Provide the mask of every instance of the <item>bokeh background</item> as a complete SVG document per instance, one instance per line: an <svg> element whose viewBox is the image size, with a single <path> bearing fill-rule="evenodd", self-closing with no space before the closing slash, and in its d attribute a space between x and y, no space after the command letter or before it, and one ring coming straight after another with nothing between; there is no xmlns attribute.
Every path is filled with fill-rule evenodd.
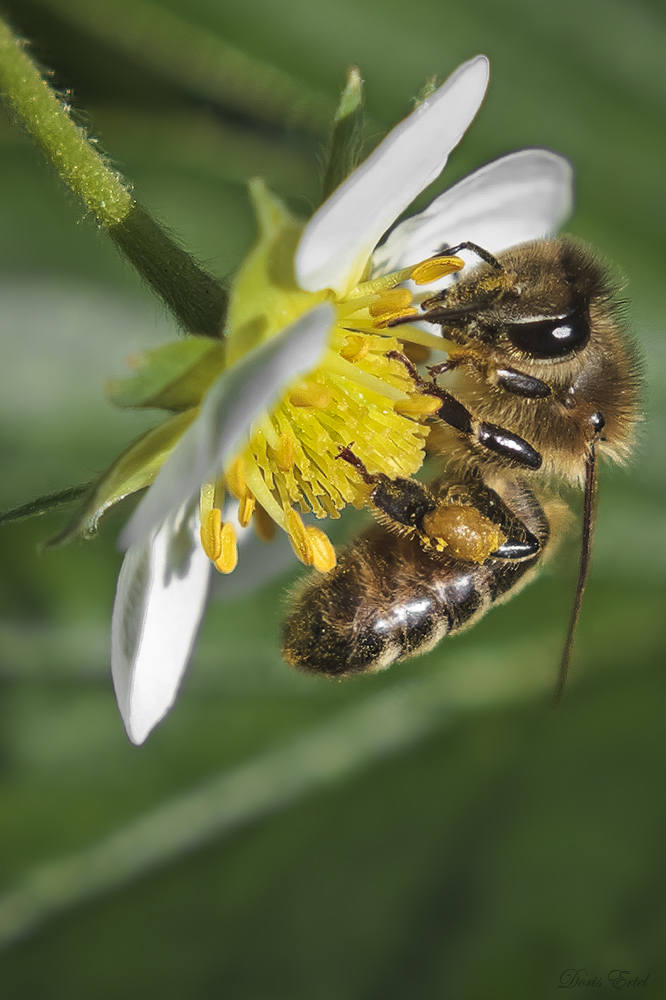
<svg viewBox="0 0 666 1000"><path fill-rule="evenodd" d="M407 112L424 81L483 50L493 61L490 94L439 186L497 155L523 145L548 145L569 155L578 170L578 206L569 228L616 262L629 283L631 325L646 361L645 423L629 470L603 469L593 571L577 642L572 682L559 712L546 708L575 581L576 533L539 581L465 635L381 677L338 685L293 675L280 661L278 639L285 594L299 573L293 565L246 593L220 594L209 609L194 660L176 709L141 749L128 745L115 709L108 671L108 626L120 557L114 544L124 513L111 513L95 542L40 554L37 547L63 524L62 514L2 527L0 578L0 877L9 894L0 906L0 994L4 1000L237 997L246 1000L363 1000L556 996L566 969L602 983L596 996L615 995L607 974L624 969L655 995L666 994L664 570L666 550L666 379L664 265L666 128L666 11L662 0L505 0L456 5L434 0L244 0L3 0L4 11L128 180L142 202L220 277L231 274L254 238L245 180L260 174L304 216L316 204L320 149L348 65L359 64L366 79L370 145ZM7 114L0 118L0 464L0 509L90 478L156 416L113 411L103 398L104 379L121 374L125 355L174 337L177 328Z"/></svg>

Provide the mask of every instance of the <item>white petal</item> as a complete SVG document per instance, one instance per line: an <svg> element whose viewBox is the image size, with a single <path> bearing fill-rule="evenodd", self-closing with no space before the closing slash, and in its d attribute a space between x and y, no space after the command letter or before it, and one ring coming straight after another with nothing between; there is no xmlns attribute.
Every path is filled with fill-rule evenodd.
<svg viewBox="0 0 666 1000"><path fill-rule="evenodd" d="M126 548L145 539L152 528L196 494L203 483L219 475L249 432L255 418L274 404L287 384L299 375L316 367L325 348L329 331L335 320L335 309L330 303L324 303L311 310L270 340L259 346L221 375L208 392L200 413L173 450L121 535L120 546Z"/></svg>
<svg viewBox="0 0 666 1000"><path fill-rule="evenodd" d="M444 245L452 246L463 241L471 241L494 253L514 245L554 234L570 214L573 206L573 168L565 157L545 148L526 148L508 154L481 167L438 196L421 212L399 223L373 257L373 274L385 274L414 264L434 254ZM476 263L478 258L468 257Z"/></svg>
<svg viewBox="0 0 666 1000"><path fill-rule="evenodd" d="M180 515L169 517L144 543L131 547L125 557L119 576L112 620L112 674L119 710L129 738L135 744L141 744L157 723L165 716L175 699L180 682L188 663L205 605L211 564L198 541L198 523L195 517L185 518Z"/></svg>
<svg viewBox="0 0 666 1000"><path fill-rule="evenodd" d="M390 132L377 148L327 200L314 215L306 227L297 250L295 265L298 283L304 289L314 291L331 287L341 295L357 280L370 254L383 234L420 192L437 177L445 165L449 153L458 143L476 114L485 94L489 73L489 64L485 56L477 56L457 69L448 80L399 125Z"/></svg>

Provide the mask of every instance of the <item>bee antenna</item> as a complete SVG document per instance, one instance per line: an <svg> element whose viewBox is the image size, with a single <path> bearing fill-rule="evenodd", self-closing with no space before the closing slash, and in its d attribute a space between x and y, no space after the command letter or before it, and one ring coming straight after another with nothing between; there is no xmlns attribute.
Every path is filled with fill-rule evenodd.
<svg viewBox="0 0 666 1000"><path fill-rule="evenodd" d="M585 464L585 479L581 544L578 576L568 629L564 645L555 689L552 701L552 707L556 707L560 704L568 676L573 646L581 609L583 597L589 573L592 545L592 538L595 510L597 474L596 450L595 443L591 442Z"/></svg>

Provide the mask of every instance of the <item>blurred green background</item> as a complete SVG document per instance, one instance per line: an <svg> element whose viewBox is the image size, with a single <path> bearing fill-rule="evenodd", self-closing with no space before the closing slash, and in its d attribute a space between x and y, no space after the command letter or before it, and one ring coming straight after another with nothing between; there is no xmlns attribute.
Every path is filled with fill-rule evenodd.
<svg viewBox="0 0 666 1000"><path fill-rule="evenodd" d="M546 709L573 590L577 553L573 537L541 580L467 634L379 678L336 684L295 676L279 660L278 628L294 567L253 591L212 603L178 707L141 749L128 745L116 712L108 672L108 626L120 556L113 547L124 513L110 515L96 542L38 555L37 546L63 523L57 515L2 528L0 578L0 879L11 893L0 907L0 932L10 944L0 958L1 998L237 998L252 1000L362 1000L555 997L565 969L602 982L597 996L615 995L607 976L615 969L647 980L652 995L666 995L664 570L666 551L666 352L664 348L664 164L666 160L666 11L662 0L511 0L454 6L435 0L244 0L135 0L3 0L4 11L74 106L145 205L219 276L231 274L254 238L245 180L260 174L304 216L316 202L321 141L349 64L362 67L374 139L405 114L424 81L482 50L490 56L493 73L489 96L439 186L497 155L523 145L548 145L570 156L578 172L578 208L569 228L616 262L628 280L632 326L646 360L646 418L630 470L603 470L593 571L576 646L572 683L558 713ZM1 117L0 256L0 509L90 478L155 417L111 410L103 398L104 379L121 374L125 355L174 337L174 324L7 115Z"/></svg>

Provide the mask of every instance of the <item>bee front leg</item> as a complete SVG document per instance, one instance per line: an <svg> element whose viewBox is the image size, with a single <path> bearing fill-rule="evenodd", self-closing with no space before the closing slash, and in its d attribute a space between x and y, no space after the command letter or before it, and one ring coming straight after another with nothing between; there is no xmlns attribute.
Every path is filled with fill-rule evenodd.
<svg viewBox="0 0 666 1000"><path fill-rule="evenodd" d="M408 369L413 380L423 394L436 397L441 401L440 408L432 416L450 426L495 455L507 461L514 467L536 471L542 466L542 456L524 439L510 430L488 422L475 420L470 411L452 394L438 386L433 382L428 382L420 376L414 365L398 351L388 353L388 357L398 360Z"/></svg>
<svg viewBox="0 0 666 1000"><path fill-rule="evenodd" d="M540 379L511 368L496 369L495 376L496 384L510 393L523 398L540 399L549 397L552 391L550 386Z"/></svg>

